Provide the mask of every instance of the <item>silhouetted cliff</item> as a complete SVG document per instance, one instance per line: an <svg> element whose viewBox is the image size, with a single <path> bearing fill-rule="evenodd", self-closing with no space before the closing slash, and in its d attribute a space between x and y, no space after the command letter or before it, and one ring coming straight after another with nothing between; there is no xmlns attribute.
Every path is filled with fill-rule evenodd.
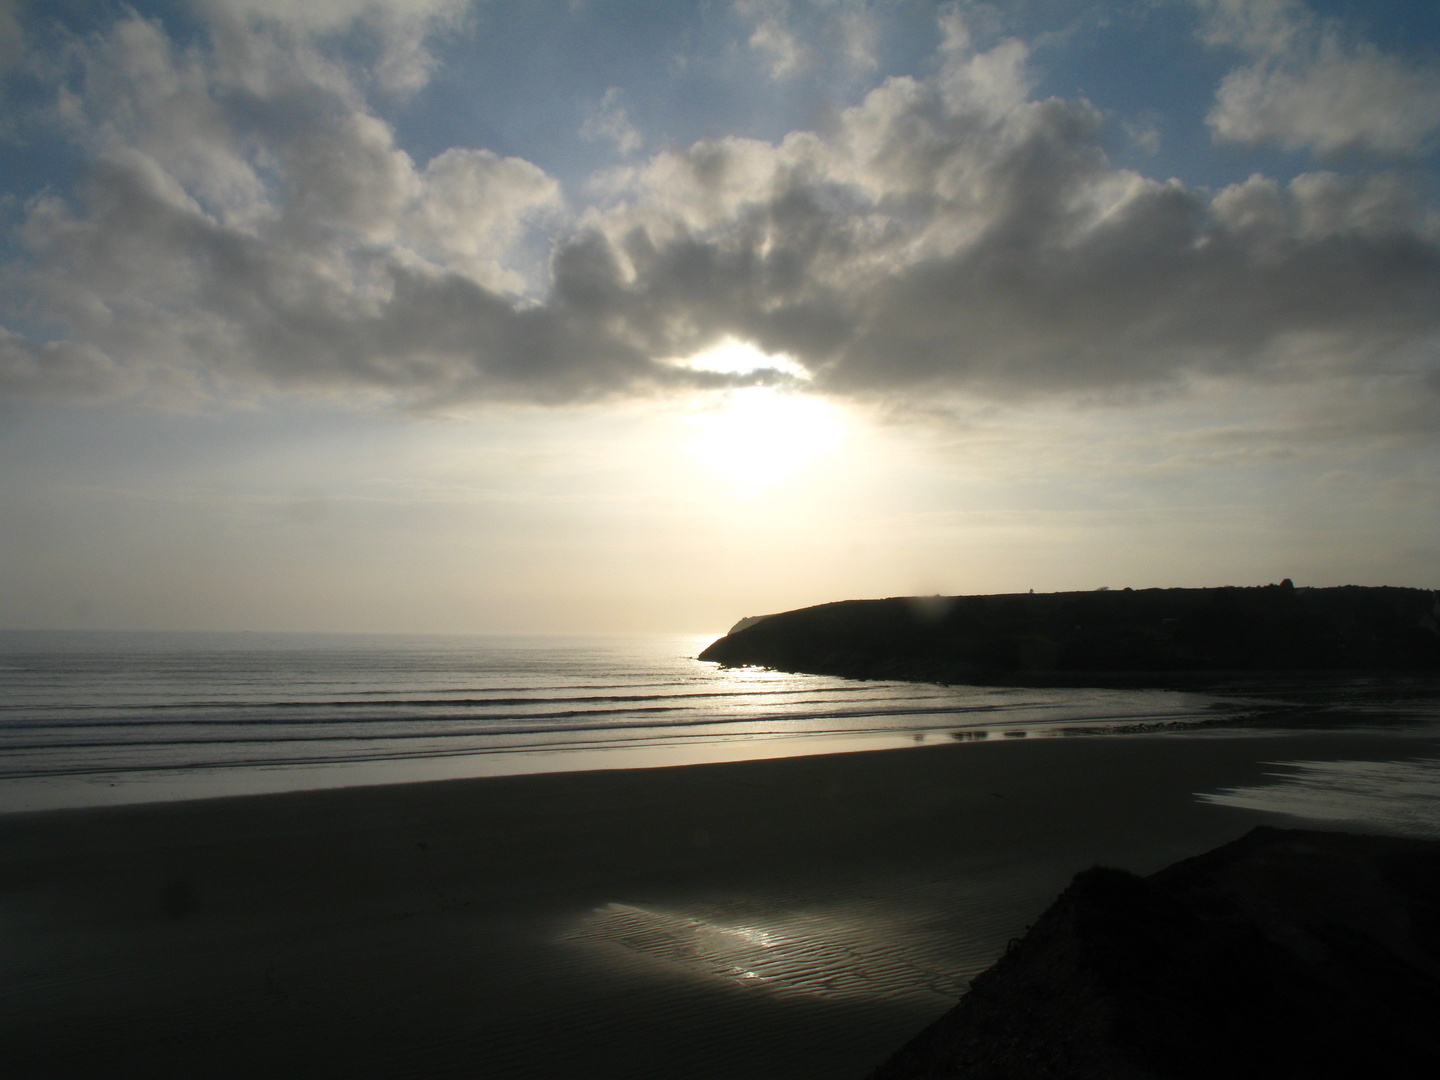
<svg viewBox="0 0 1440 1080"><path fill-rule="evenodd" d="M1083 873L993 967L978 977L957 1006L911 1041L874 1074L872 1080L1031 1080L1042 1077L1107 1080L1194 1080L1440 1076L1440 842L1260 828L1231 844L1146 878L1100 867Z"/></svg>
<svg viewBox="0 0 1440 1080"><path fill-rule="evenodd" d="M945 682L1000 682L1049 684L1170 683L1177 674L1264 672L1440 673L1440 598L1429 590L1382 587L1295 588L1289 583L1250 588L1164 589L844 601L746 620L699 655L727 666L753 665L816 674Z"/></svg>

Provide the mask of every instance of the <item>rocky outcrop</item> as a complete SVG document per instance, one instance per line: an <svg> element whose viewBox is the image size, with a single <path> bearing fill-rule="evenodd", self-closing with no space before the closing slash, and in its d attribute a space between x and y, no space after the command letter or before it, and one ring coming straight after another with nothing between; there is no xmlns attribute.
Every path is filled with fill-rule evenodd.
<svg viewBox="0 0 1440 1080"><path fill-rule="evenodd" d="M977 979L960 1003L874 1072L872 1080L1036 1080L1051 1077L1073 1080L1189 1080L1440 1076L1440 842L1262 828L1229 845L1144 878L1100 867L1082 873L1003 958Z"/></svg>
<svg viewBox="0 0 1440 1080"><path fill-rule="evenodd" d="M1267 672L1388 673L1440 673L1440 602L1430 590L1379 587L1295 588L1287 581L1258 588L1164 589L844 601L743 621L699 656L727 666L753 665L815 674L944 682L1074 685L1176 685L1218 673Z"/></svg>

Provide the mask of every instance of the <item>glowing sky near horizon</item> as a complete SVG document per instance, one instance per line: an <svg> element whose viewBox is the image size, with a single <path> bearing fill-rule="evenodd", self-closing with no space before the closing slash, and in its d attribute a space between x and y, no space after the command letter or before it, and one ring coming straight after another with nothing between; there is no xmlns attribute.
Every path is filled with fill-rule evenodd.
<svg viewBox="0 0 1440 1080"><path fill-rule="evenodd" d="M165 0L128 6L0 1L0 627L438 631L721 631L741 616L860 595L1270 583L1440 586L1440 6L1421 0L1031 0L1002 4L840 0L501 4L479 0Z"/></svg>

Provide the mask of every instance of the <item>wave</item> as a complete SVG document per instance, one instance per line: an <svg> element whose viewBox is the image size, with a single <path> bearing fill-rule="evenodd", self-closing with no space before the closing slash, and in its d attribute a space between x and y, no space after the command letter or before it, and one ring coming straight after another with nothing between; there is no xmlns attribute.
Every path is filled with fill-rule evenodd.
<svg viewBox="0 0 1440 1080"><path fill-rule="evenodd" d="M157 728L167 730L197 724L211 730L224 727L294 727L302 725L342 724L347 727L394 724L436 724L486 721L486 726L475 733L506 733L494 724L521 721L557 721L621 715L697 712L683 707L658 705L617 709L568 710L536 713L459 713L448 716L398 713L372 717L314 718L306 721L262 716L147 723L132 718L94 721L20 723L0 726L0 731L52 730L58 732L103 729L144 730ZM792 722L820 720L1015 714L1049 710L1072 712L1065 719L1082 723L1104 718L1144 722L1176 715L1172 709L1154 713L1127 711L1117 718L1113 710L1075 711L1073 705L1061 702L1027 702L1002 705L894 705L818 711L802 709L803 702L787 707L783 716L768 716L752 712L740 715L703 712L690 719L668 718L667 726L755 722L770 719ZM598 723L573 726L570 730L580 731L626 725ZM464 734L437 729L435 734ZM0 735L0 745L12 747L18 744L4 742ZM383 737L367 732L363 738ZM83 745L67 741L64 745Z"/></svg>
<svg viewBox="0 0 1440 1080"><path fill-rule="evenodd" d="M265 757L126 763L112 757L96 764L28 762L23 769L0 770L0 780L27 777L96 775L117 772L241 767L340 764L352 762L611 747L624 744L659 746L687 738L684 728L722 729L708 734L724 738L724 728L761 727L756 718L715 718L711 717L652 724L622 722L556 729L480 727L463 730L368 733L362 738L350 733L277 735L262 740L241 738L177 738L95 742L3 743L6 753L103 751L113 755L125 751L149 754L165 750L251 746L256 748L324 744L348 744L355 749L343 754L304 755L291 752ZM772 739L897 734L894 728L812 727L763 731L764 737ZM1169 712L1111 717L1107 733L1130 727L1146 728L1158 722L1168 725L1202 723L1206 718ZM1065 724L1048 726L1061 733L1071 724L1075 733L1095 734L1097 729L1078 726L1095 722L1096 716L1070 717ZM433 742L444 740L448 745L407 750L382 750L386 743ZM906 730L917 733L948 729L953 725L911 725ZM540 742L501 741L544 735L551 738ZM806 717L809 721L848 718L843 714ZM730 737L749 738L761 732L735 730ZM480 744L453 745L461 739L480 740ZM949 715L942 710L934 710L932 715ZM1010 730L1003 734L1029 734Z"/></svg>
<svg viewBox="0 0 1440 1080"><path fill-rule="evenodd" d="M253 700L240 698L191 700L176 702L145 702L122 706L98 703L57 704L48 706L23 703L0 704L0 712L25 710L31 712L46 708L80 712L106 709L114 711L118 708L162 712L190 709L246 708L284 710L314 708L373 708L387 706L426 707L463 706L483 707L546 704L629 702L671 700L786 697L815 691L809 690L780 689L692 692L635 695L627 694L568 696L525 696L393 698L382 702L349 698L335 699ZM827 688L825 692L840 695L848 693L875 693L874 686Z"/></svg>

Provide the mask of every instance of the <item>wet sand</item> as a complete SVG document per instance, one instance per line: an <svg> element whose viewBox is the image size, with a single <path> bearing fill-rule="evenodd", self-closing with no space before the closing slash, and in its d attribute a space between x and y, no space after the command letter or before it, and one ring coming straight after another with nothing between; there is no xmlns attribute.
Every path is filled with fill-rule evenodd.
<svg viewBox="0 0 1440 1080"><path fill-rule="evenodd" d="M0 816L0 1034L8 1076L313 1074L322 1076L861 1077L938 1014L1041 912L1077 871L1099 862L1145 873L1235 838L1257 823L1286 824L1273 814L1199 801L1197 793L1264 783L1273 760L1435 756L1434 735L1289 733L1273 735L1147 735L1000 740L904 750L660 769L523 776Z"/></svg>

